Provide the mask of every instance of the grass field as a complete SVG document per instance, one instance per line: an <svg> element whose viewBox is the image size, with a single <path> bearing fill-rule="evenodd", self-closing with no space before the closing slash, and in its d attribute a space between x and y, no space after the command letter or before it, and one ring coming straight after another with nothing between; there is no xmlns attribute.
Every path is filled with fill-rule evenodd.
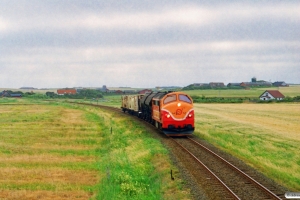
<svg viewBox="0 0 300 200"><path fill-rule="evenodd" d="M4 178L0 179L0 198L13 199L117 199L189 199L189 192L181 189L181 179L171 183L169 176L170 169L175 167L170 164L166 151L159 142L152 138L151 134L136 122L92 107L84 106L72 106L63 100L58 103L42 103L38 100L0 98L0 176ZM195 104L196 122L196 135L236 156L292 191L300 191L300 134L300 103L289 103L255 104L245 103L243 104ZM205 90L189 91L193 95L237 97L260 95L265 89L250 90ZM88 103L109 105L120 108L120 96L108 96L105 101L85 101ZM283 94L291 97L300 95L300 87L279 88ZM113 126L113 134L109 133Z"/></svg>
<svg viewBox="0 0 300 200"><path fill-rule="evenodd" d="M300 131L300 104L296 103L274 104L195 104L196 122L196 129L195 134L226 151L236 156L266 175L279 183L294 191L300 191Z"/></svg>
<svg viewBox="0 0 300 200"><path fill-rule="evenodd" d="M177 177L178 171L171 163L168 157L166 149L156 140L150 132L138 123L121 115L110 113L101 109L88 106L71 105L63 102L57 103L53 102L43 103L28 101L24 99L0 99L0 199L189 199L189 191L182 189L182 181ZM170 168L175 171L176 181L170 180Z"/></svg>
<svg viewBox="0 0 300 200"><path fill-rule="evenodd" d="M248 90L239 89L221 90L197 90L183 91L191 95L202 96L202 95L206 97L240 97L257 98L266 90L279 90L283 95L291 97L300 96L300 86L296 84L296 86L285 87L273 88L275 87L269 88L252 88Z"/></svg>

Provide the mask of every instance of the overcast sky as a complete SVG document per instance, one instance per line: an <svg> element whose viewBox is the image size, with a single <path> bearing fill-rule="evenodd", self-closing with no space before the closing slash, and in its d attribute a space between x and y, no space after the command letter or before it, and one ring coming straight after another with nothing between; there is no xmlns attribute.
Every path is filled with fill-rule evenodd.
<svg viewBox="0 0 300 200"><path fill-rule="evenodd" d="M0 0L0 88L17 88L26 86L40 88L77 87L101 87L105 85L112 87L124 86L131 87L186 86L192 83L225 82L223 83L250 81L253 76L260 80L273 81L284 81L288 83L300 83L300 1L280 1L276 0L262 1L249 0L227 1L175 0L177 1L155 0L144 1L137 0Z"/></svg>

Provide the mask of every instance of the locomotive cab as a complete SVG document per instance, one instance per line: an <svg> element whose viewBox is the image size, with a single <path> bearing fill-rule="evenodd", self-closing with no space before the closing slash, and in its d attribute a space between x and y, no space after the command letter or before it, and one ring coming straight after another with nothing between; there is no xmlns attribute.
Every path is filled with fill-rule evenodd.
<svg viewBox="0 0 300 200"><path fill-rule="evenodd" d="M162 130L165 134L170 135L177 135L175 136L192 134L194 130L194 115L193 102L191 98L186 94L179 92L172 92L166 94L160 98L153 98L152 106L153 108L152 117L155 121L155 125Z"/></svg>

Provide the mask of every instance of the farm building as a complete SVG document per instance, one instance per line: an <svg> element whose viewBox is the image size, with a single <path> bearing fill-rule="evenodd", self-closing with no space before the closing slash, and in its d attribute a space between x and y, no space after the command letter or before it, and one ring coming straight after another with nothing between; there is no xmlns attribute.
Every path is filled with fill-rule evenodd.
<svg viewBox="0 0 300 200"><path fill-rule="evenodd" d="M108 92L109 90L106 85L103 85L101 89L102 92Z"/></svg>
<svg viewBox="0 0 300 200"><path fill-rule="evenodd" d="M0 92L0 97L6 97L21 98L22 96L22 94L18 93L11 93L7 91L4 90L3 92Z"/></svg>
<svg viewBox="0 0 300 200"><path fill-rule="evenodd" d="M148 89L144 89L138 92L140 94L144 94L148 92L152 92L152 90Z"/></svg>
<svg viewBox="0 0 300 200"><path fill-rule="evenodd" d="M76 94L77 93L76 89L66 88L64 89L58 89L57 92L58 95L72 94Z"/></svg>
<svg viewBox="0 0 300 200"><path fill-rule="evenodd" d="M193 86L198 87L204 86L208 86L208 84L206 83L194 83Z"/></svg>
<svg viewBox="0 0 300 200"><path fill-rule="evenodd" d="M124 92L120 90L115 90L114 93L119 94L123 94Z"/></svg>
<svg viewBox="0 0 300 200"><path fill-rule="evenodd" d="M228 82L227 87L241 87L241 83L229 83Z"/></svg>
<svg viewBox="0 0 300 200"><path fill-rule="evenodd" d="M275 82L274 81L273 86L278 87L289 87L289 85L282 81L278 82L279 81Z"/></svg>
<svg viewBox="0 0 300 200"><path fill-rule="evenodd" d="M222 82L211 82L210 81L209 86L213 88L216 87L225 87L224 83Z"/></svg>
<svg viewBox="0 0 300 200"><path fill-rule="evenodd" d="M241 86L244 87L262 87L260 86L268 87L272 86L272 83L264 81L259 81L257 82L243 82L239 85Z"/></svg>
<svg viewBox="0 0 300 200"><path fill-rule="evenodd" d="M22 96L22 94L10 94L10 97L17 98L21 98Z"/></svg>
<svg viewBox="0 0 300 200"><path fill-rule="evenodd" d="M267 90L261 95L259 96L260 100L268 101L269 100L283 100L285 97L280 91L276 90Z"/></svg>

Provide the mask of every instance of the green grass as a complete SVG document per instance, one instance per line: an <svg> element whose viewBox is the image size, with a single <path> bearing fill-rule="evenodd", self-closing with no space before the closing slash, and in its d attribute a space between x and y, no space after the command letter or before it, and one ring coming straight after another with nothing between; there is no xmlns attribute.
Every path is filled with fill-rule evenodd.
<svg viewBox="0 0 300 200"><path fill-rule="evenodd" d="M112 120L110 125L114 127L106 126L105 134L103 136L103 140L101 145L103 148L99 149L102 155L100 164L101 171L105 173L106 176L99 185L97 197L99 199L161 199L162 195L160 184L154 184L162 182L159 177L155 172L155 168L151 163L151 157L158 153L167 153L161 146L158 141L154 140L151 136L144 132L140 128L136 128L135 123L129 119L125 119L117 123ZM131 150L137 154L142 151L148 151L148 149L158 149L153 155L149 154L142 155L138 160L131 159L125 149L131 148L135 140L140 139L138 147ZM122 126L117 128L114 126L122 124ZM124 126L130 126L130 131ZM95 118L99 118L96 115ZM111 127L113 131L111 132Z"/></svg>

